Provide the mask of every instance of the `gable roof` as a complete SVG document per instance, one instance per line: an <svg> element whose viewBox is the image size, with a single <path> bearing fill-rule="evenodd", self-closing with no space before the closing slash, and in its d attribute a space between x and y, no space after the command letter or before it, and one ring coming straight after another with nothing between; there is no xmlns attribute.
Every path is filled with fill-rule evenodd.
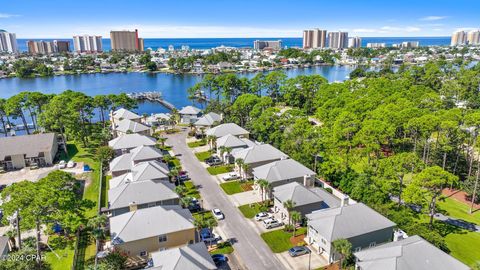
<svg viewBox="0 0 480 270"><path fill-rule="evenodd" d="M150 181L131 182L111 188L108 191L109 209L115 209L127 207L132 203L142 204L179 198L178 194L173 191L174 185L166 181L156 182L149 180Z"/></svg>
<svg viewBox="0 0 480 270"><path fill-rule="evenodd" d="M153 269L170 270L213 270L217 268L211 257L210 253L208 251L206 245L202 242L197 243L181 247L159 251L151 253L151 258L153 265Z"/></svg>
<svg viewBox="0 0 480 270"><path fill-rule="evenodd" d="M135 134L124 134L108 142L109 146L115 150L128 149L137 147L142 145L153 146L156 144L156 140L154 138L134 133Z"/></svg>
<svg viewBox="0 0 480 270"><path fill-rule="evenodd" d="M312 176L316 173L309 169L300 163L292 159L285 159L270 163L257 167L253 169L253 174L256 178L261 179L265 179L271 183L280 181L302 177L307 175Z"/></svg>
<svg viewBox="0 0 480 270"><path fill-rule="evenodd" d="M233 155L235 159L242 158L244 162L248 164L265 161L270 161L284 159L289 157L284 153L269 144L262 144L260 145L255 145L251 147L237 151Z"/></svg>
<svg viewBox="0 0 480 270"><path fill-rule="evenodd" d="M206 133L207 136L212 135L216 136L217 138L222 137L229 134L236 136L249 134L249 132L241 127L234 123L225 123L214 127L207 130Z"/></svg>
<svg viewBox="0 0 480 270"><path fill-rule="evenodd" d="M125 184L129 182L143 181L150 180L160 180L164 179L167 180L169 171L168 167L166 164L156 161L150 161L146 162L142 162L132 167L131 172L123 174L119 176L112 178L109 182L111 188L116 187L122 184Z"/></svg>
<svg viewBox="0 0 480 270"><path fill-rule="evenodd" d="M323 193L316 192L302 185L297 182L292 182L287 184L281 185L273 189L273 196L282 203L289 200L293 201L295 203L295 207L304 206L302 205L318 204L318 209L321 209L331 207L338 207L340 204L340 202L329 196L333 196L327 192ZM324 201L328 198L328 203Z"/></svg>
<svg viewBox="0 0 480 270"><path fill-rule="evenodd" d="M428 270L432 269L439 270L466 270L470 268L451 256L431 244L419 236L416 235L399 241L387 243L379 246L361 251L354 254L358 258L357 264L364 270L408 270L412 269L421 270Z"/></svg>
<svg viewBox="0 0 480 270"><path fill-rule="evenodd" d="M140 209L116 216L110 218L110 232L113 245L122 243L134 241L185 230L194 229L193 221L193 217L188 209L184 209L176 205L174 206L160 206Z"/></svg>
<svg viewBox="0 0 480 270"><path fill-rule="evenodd" d="M113 112L113 117L117 119L127 119L131 120L138 119L142 118L139 115L128 110L123 108L121 108Z"/></svg>
<svg viewBox="0 0 480 270"><path fill-rule="evenodd" d="M221 137L217 139L216 143L217 147L221 147L221 146L233 148L242 147L248 147L247 143L239 138L231 134L227 134L227 135Z"/></svg>
<svg viewBox="0 0 480 270"><path fill-rule="evenodd" d="M132 153L128 153L121 155L113 159L109 164L110 171L114 172L119 171L121 171L130 170L133 165L132 162Z"/></svg>
<svg viewBox="0 0 480 270"><path fill-rule="evenodd" d="M184 107L177 113L181 114L192 115L196 115L200 113L201 111L202 110L193 106L187 106L185 107Z"/></svg>
<svg viewBox="0 0 480 270"><path fill-rule="evenodd" d="M26 154L27 157L37 157L40 152L51 152L52 149L57 140L55 133L44 133L42 134L37 134L16 136L4 137L0 137L0 160L4 160L5 156L22 155Z"/></svg>
<svg viewBox="0 0 480 270"><path fill-rule="evenodd" d="M159 159L163 157L161 150L154 147L141 145L133 149L128 153L126 153L115 158L110 162L110 171L114 172L119 171L131 170L134 164L134 162L152 160Z"/></svg>
<svg viewBox="0 0 480 270"><path fill-rule="evenodd" d="M133 121L129 119L123 119L117 124L115 130L125 133L126 133L129 131L136 133L142 132L150 129L149 127L140 123Z"/></svg>
<svg viewBox="0 0 480 270"><path fill-rule="evenodd" d="M333 208L317 211L307 215L308 220L308 225L314 229L328 241L331 242L337 239L344 238L346 239L365 234L371 232L392 227L393 228L396 224L362 203L358 203L349 205L341 207Z"/></svg>
<svg viewBox="0 0 480 270"><path fill-rule="evenodd" d="M203 116L197 120L194 124L198 126L211 126L215 123L219 123L222 119L222 117L218 114L213 112L209 112L209 113Z"/></svg>

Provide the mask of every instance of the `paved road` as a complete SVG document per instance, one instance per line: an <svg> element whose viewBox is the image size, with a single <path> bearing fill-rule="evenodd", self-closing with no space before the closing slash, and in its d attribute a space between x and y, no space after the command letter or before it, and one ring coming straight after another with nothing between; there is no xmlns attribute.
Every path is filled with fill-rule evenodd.
<svg viewBox="0 0 480 270"><path fill-rule="evenodd" d="M254 270L272 269L279 270L286 269L263 241L259 235L248 223L248 222L221 189L216 181L206 170L196 158L185 142L186 136L186 132L169 135L167 144L172 146L175 154L179 156L183 168L188 171L191 178L195 185L199 186L199 191L203 200L204 208L219 208L225 213L225 220L219 222L219 226L228 238L233 239L235 251L241 262L247 269Z"/></svg>
<svg viewBox="0 0 480 270"><path fill-rule="evenodd" d="M472 231L479 233L480 233L480 226L463 220L444 215L440 213L436 213L434 217L436 219L455 226L460 227L467 230Z"/></svg>

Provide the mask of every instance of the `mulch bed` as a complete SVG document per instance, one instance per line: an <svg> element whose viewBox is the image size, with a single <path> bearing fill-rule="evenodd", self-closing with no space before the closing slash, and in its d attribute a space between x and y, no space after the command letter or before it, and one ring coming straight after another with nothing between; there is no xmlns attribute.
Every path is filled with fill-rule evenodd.
<svg viewBox="0 0 480 270"><path fill-rule="evenodd" d="M471 202L468 198L467 194L464 191L446 188L442 190L442 194L446 196L454 199L458 201L467 205L469 205L472 203ZM473 208L480 209L480 205L479 203L475 203Z"/></svg>
<svg viewBox="0 0 480 270"><path fill-rule="evenodd" d="M299 234L301 235L296 235L294 238L293 235L290 239L290 241L292 244L292 245L296 246L300 243L304 242L305 234Z"/></svg>
<svg viewBox="0 0 480 270"><path fill-rule="evenodd" d="M341 269L339 267L339 263L337 262L324 267L324 268L321 269L324 270L337 270Z"/></svg>
<svg viewBox="0 0 480 270"><path fill-rule="evenodd" d="M253 190L253 183L243 183L242 185L241 183L241 188L245 191L249 191Z"/></svg>

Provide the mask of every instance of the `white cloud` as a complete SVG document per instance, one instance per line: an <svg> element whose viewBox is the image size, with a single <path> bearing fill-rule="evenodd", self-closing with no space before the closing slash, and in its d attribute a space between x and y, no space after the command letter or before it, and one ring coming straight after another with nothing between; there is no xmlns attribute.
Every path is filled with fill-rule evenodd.
<svg viewBox="0 0 480 270"><path fill-rule="evenodd" d="M0 13L0 19L10 18L14 17L18 17L20 15L10 14L4 13Z"/></svg>
<svg viewBox="0 0 480 270"><path fill-rule="evenodd" d="M442 20L447 18L447 16L425 16L427 17L423 17L418 20L425 21L435 21Z"/></svg>

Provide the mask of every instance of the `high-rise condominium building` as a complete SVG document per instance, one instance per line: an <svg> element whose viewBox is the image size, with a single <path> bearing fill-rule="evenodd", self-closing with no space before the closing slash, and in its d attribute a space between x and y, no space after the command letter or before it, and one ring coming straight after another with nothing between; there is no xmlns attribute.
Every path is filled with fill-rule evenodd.
<svg viewBox="0 0 480 270"><path fill-rule="evenodd" d="M365 47L370 48L384 48L386 47L386 43L367 43L367 46Z"/></svg>
<svg viewBox="0 0 480 270"><path fill-rule="evenodd" d="M348 48L360 48L362 43L362 39L361 38L357 36L358 37L352 37L348 39Z"/></svg>
<svg viewBox="0 0 480 270"><path fill-rule="evenodd" d="M82 53L86 52L87 53L96 53L101 52L103 51L102 44L102 36L96 36L84 35L82 36L73 36L74 50L77 52Z"/></svg>
<svg viewBox="0 0 480 270"><path fill-rule="evenodd" d="M467 38L468 44L473 45L480 45L480 30L473 30L468 33Z"/></svg>
<svg viewBox="0 0 480 270"><path fill-rule="evenodd" d="M312 48L326 48L327 30L314 29L312 30L304 30L303 35L303 48L307 49Z"/></svg>
<svg viewBox="0 0 480 270"><path fill-rule="evenodd" d="M35 41L31 40L27 42L28 52L31 54L52 54L56 53L69 52L70 50L70 42L68 41L61 41L57 40L51 41Z"/></svg>
<svg viewBox="0 0 480 270"><path fill-rule="evenodd" d="M406 42L402 42L401 45L402 48L418 48L419 46L419 41L404 41Z"/></svg>
<svg viewBox="0 0 480 270"><path fill-rule="evenodd" d="M281 40L275 41L257 40L255 40L254 43L254 49L257 50L262 50L266 48L270 48L276 50L280 50L282 47L282 42Z"/></svg>
<svg viewBox="0 0 480 270"><path fill-rule="evenodd" d="M4 30L0 30L0 52L4 52L17 53L18 51L18 47L15 33L9 33Z"/></svg>
<svg viewBox="0 0 480 270"><path fill-rule="evenodd" d="M347 48L348 46L348 33L346 32L329 32L328 35L328 43L330 48L338 49Z"/></svg>
<svg viewBox="0 0 480 270"><path fill-rule="evenodd" d="M135 31L110 31L111 46L111 50L122 51L144 51L144 43L143 39L138 37L138 31L136 28Z"/></svg>
<svg viewBox="0 0 480 270"><path fill-rule="evenodd" d="M451 46L462 45L466 44L467 42L467 33L464 31L458 31L454 33L453 32L451 39Z"/></svg>

